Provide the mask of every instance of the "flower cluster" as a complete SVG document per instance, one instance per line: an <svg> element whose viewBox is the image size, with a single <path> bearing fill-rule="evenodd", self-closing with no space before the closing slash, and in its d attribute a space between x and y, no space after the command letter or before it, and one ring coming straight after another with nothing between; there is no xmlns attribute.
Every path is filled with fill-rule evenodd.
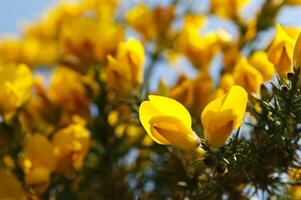
<svg viewBox="0 0 301 200"><path fill-rule="evenodd" d="M60 1L36 21L24 27L19 35L14 37L1 37L0 42L0 199L121 199L192 199L246 199L252 195L249 191L262 192L272 197L287 198L300 198L300 163L301 89L300 73L301 61L301 28L276 23L278 14L284 6L301 5L301 0L265 0L262 5L246 0L173 1L145 3L123 0L78 0L74 1ZM251 7L259 8L251 17L244 16L244 11ZM292 182L291 187L284 183L283 174ZM274 34L265 34L272 29Z"/></svg>

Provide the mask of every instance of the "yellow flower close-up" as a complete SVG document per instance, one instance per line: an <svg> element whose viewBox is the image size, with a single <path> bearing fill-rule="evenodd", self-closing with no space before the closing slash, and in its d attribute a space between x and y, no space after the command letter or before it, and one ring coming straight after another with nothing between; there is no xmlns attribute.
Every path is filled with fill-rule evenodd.
<svg viewBox="0 0 301 200"><path fill-rule="evenodd" d="M10 114L13 112L24 103L30 97L33 81L32 75L30 69L26 65L22 64L19 65L9 64L8 65L0 64L0 111L1 115Z"/></svg>
<svg viewBox="0 0 301 200"><path fill-rule="evenodd" d="M242 87L238 86L232 86L226 94L210 102L204 109L201 115L201 120L205 130L205 138L209 145L217 147L222 145L226 142L230 135L233 130L241 126L245 112L248 98L248 94Z"/></svg>
<svg viewBox="0 0 301 200"><path fill-rule="evenodd" d="M200 140L191 128L192 123L190 114L183 105L176 101L172 99L165 97L150 95L149 97L149 101L145 101L140 105L139 112L139 117L142 124L146 131L153 140L159 144L166 145L172 145L184 150L190 151L195 149L200 145Z"/></svg>

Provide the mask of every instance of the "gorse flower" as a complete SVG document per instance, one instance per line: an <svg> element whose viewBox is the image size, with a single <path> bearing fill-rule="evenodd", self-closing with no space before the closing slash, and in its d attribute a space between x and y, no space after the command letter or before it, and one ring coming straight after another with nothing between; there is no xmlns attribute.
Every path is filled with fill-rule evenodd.
<svg viewBox="0 0 301 200"><path fill-rule="evenodd" d="M0 114L5 115L12 113L19 107L29 98L33 82L32 74L30 70L27 66L23 64L17 65L12 64L10 65L0 65Z"/></svg>
<svg viewBox="0 0 301 200"><path fill-rule="evenodd" d="M278 74L282 77L283 77L287 74L286 73L292 70L292 60L293 50L294 40L287 31L282 28L278 23L276 26L276 32L275 37L268 51L268 59L273 63Z"/></svg>
<svg viewBox="0 0 301 200"><path fill-rule="evenodd" d="M248 92L251 92L258 93L260 86L263 81L263 77L259 70L256 69L256 68L249 64L248 60L244 57L241 57L241 58L236 65L234 69L233 76L236 84L241 86L245 88Z"/></svg>
<svg viewBox="0 0 301 200"><path fill-rule="evenodd" d="M62 129L58 130L53 137L52 142L54 149L55 155L58 160L56 170L62 173L67 173L73 167L79 169L82 167L83 161L89 149L90 145L90 136L89 132L85 127L85 123L82 119L78 117L74 117L74 122L67 127Z"/></svg>
<svg viewBox="0 0 301 200"><path fill-rule="evenodd" d="M210 2L211 7L211 11L217 15L224 18L234 18L238 17L241 10L249 1L250 0L211 0Z"/></svg>
<svg viewBox="0 0 301 200"><path fill-rule="evenodd" d="M143 69L143 65L145 57L145 53L143 45L137 40L133 38L129 38L126 42L121 42L118 47L117 53L116 57L108 56L108 65L106 70L107 76L107 83L109 88L125 95L129 93L132 89L138 86L142 81Z"/></svg>
<svg viewBox="0 0 301 200"><path fill-rule="evenodd" d="M201 120L205 130L205 138L209 145L217 147L223 145L227 140L231 133L233 129L237 128L241 125L244 115L246 108L248 97L247 92L241 87L236 85L231 87L229 91L224 95L214 100L207 105L204 109L201 115Z"/></svg>
<svg viewBox="0 0 301 200"><path fill-rule="evenodd" d="M192 121L189 113L184 106L175 100L166 97L151 95L149 97L150 101L143 101L140 106L139 113L139 117L142 124L146 131L153 140L158 143L164 145L173 145L179 148L184 150L189 151L196 149L200 144L200 140L191 128Z"/></svg>
<svg viewBox="0 0 301 200"><path fill-rule="evenodd" d="M37 187L37 191L42 192L46 190L50 181L51 173L55 170L56 166L56 160L53 147L49 140L45 136L37 134L33 134L35 135L30 135L26 141L24 148L24 154L21 160L21 164L23 168L25 175L25 182L29 185L33 185ZM42 151L41 149L42 146Z"/></svg>

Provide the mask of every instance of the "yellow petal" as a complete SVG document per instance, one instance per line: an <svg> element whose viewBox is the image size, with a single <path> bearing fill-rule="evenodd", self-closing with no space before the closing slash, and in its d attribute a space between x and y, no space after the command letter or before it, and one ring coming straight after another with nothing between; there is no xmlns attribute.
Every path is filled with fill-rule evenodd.
<svg viewBox="0 0 301 200"><path fill-rule="evenodd" d="M231 121L226 124L223 125L213 132L209 132L208 130L205 130L205 138L209 145L217 147L224 145L231 133L233 129L233 121L232 123Z"/></svg>
<svg viewBox="0 0 301 200"><path fill-rule="evenodd" d="M149 122L154 116L162 114L153 106L153 104L149 101L145 101L140 105L139 112L139 117L142 124L149 136L156 142L160 144L164 144L167 145L171 143L163 137L159 135L160 136L155 136L152 134L151 127L149 123Z"/></svg>
<svg viewBox="0 0 301 200"><path fill-rule="evenodd" d="M198 147L200 142L199 138L195 135L191 129L187 129L182 123L181 120L175 117L171 116L166 116L160 115L162 116L156 116L151 119L150 122L152 134L155 136L159 135L165 138L173 145L179 148L184 150L189 151L193 150Z"/></svg>
<svg viewBox="0 0 301 200"><path fill-rule="evenodd" d="M236 85L236 86L231 87L221 108L221 111L228 110L233 110L233 112L237 117L235 125L234 123L234 128L238 128L240 125L243 119L244 114L245 112L248 99L248 95L244 88L241 87Z"/></svg>
<svg viewBox="0 0 301 200"><path fill-rule="evenodd" d="M161 114L166 115L173 116L177 118L180 118L182 122L186 128L190 128L192 124L190 113L187 110L182 104L175 100L170 98L159 96L154 95L150 95L149 98L151 103Z"/></svg>
<svg viewBox="0 0 301 200"><path fill-rule="evenodd" d="M248 97L247 93L242 87L238 86L232 86L228 92L228 93L223 96L219 97L213 101L208 104L203 111L201 115L201 119L203 126L205 130L205 137L208 143L213 146L219 146L225 143L234 128L238 128L241 124L243 119L247 103Z"/></svg>
<svg viewBox="0 0 301 200"><path fill-rule="evenodd" d="M300 33L294 47L294 52L293 56L294 66L297 67L301 67L301 33Z"/></svg>

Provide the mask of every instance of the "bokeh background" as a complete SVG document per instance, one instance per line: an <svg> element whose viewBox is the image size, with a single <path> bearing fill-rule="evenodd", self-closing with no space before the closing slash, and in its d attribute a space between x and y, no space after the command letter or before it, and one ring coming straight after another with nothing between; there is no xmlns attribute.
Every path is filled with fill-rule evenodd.
<svg viewBox="0 0 301 200"><path fill-rule="evenodd" d="M3 1L0 7L0 35L18 35L18 34L26 24L30 23L39 19L46 10L59 2L64 0L28 0L24 1L16 0ZM162 67L157 67L154 73L152 80L153 80L150 87L154 91L157 87L160 79L164 79L168 85L172 85L176 80L177 75L184 72L189 77L194 77L196 72L187 60L182 60L176 64L172 64L177 65L172 68L164 63L159 63ZM297 26L301 27L301 6L285 6L280 12L276 21L282 25ZM208 29L217 29L222 27L235 34L234 26L227 22L211 17ZM263 4L263 0L250 0L251 3L242 11L244 17L249 18L253 16L258 8ZM131 7L136 4L143 2L147 2L148 5L165 4L171 1L167 0L122 0L124 7ZM191 7L200 12L204 12L209 5L209 1L205 0L186 0L187 4L196 5ZM259 43L264 43L269 42L269 39L273 37L274 29L266 31L262 42L260 39L258 45L265 45ZM215 60L216 66L219 66L220 60L218 56ZM213 78L215 72L220 71L214 67L212 67Z"/></svg>

